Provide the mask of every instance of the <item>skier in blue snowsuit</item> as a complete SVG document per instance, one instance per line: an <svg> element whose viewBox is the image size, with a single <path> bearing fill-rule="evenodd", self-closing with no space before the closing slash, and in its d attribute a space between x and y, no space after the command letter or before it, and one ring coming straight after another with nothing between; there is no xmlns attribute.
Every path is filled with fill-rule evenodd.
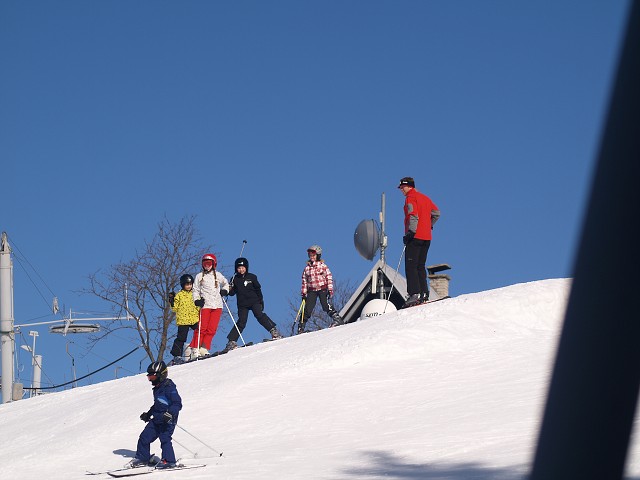
<svg viewBox="0 0 640 480"><path fill-rule="evenodd" d="M162 361L151 363L147 370L147 377L153 386L154 404L148 411L141 414L140 419L148 423L140 434L137 446L136 457L131 463L132 467L152 464L159 469L176 467L176 460L172 442L172 437L178 418L178 414L182 407L182 402L176 386L172 380L167 378L168 374L167 365ZM151 461L150 446L156 439L160 440L162 452L162 461L156 465Z"/></svg>

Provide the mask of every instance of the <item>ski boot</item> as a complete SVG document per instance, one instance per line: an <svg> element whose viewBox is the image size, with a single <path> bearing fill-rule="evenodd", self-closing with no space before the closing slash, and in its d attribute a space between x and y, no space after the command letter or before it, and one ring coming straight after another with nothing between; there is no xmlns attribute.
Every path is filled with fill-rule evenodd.
<svg viewBox="0 0 640 480"><path fill-rule="evenodd" d="M182 364L186 362L184 358L181 356L174 356L172 361L171 364L174 365L178 365Z"/></svg>
<svg viewBox="0 0 640 480"><path fill-rule="evenodd" d="M417 294L411 294L407 299L401 308L406 308L418 305L420 303L420 299L421 299L420 295L416 293Z"/></svg>
<svg viewBox="0 0 640 480"><path fill-rule="evenodd" d="M227 344L223 350L223 353L226 353L234 349L238 348L237 342L230 340L229 340Z"/></svg>
<svg viewBox="0 0 640 480"><path fill-rule="evenodd" d="M155 467L156 469L161 470L169 469L174 468L177 466L177 462L169 462L166 460L161 460Z"/></svg>
<svg viewBox="0 0 640 480"><path fill-rule="evenodd" d="M344 322L341 316L336 312L331 316L332 318L332 323L330 324L330 328L337 326L344 325Z"/></svg>
<svg viewBox="0 0 640 480"><path fill-rule="evenodd" d="M137 458L135 458L129 462L129 468L137 468L145 466L149 466L149 461L144 461Z"/></svg>
<svg viewBox="0 0 640 480"><path fill-rule="evenodd" d="M157 456L153 455L146 461L144 461L140 459L136 458L130 461L128 468L150 467L154 467L161 461Z"/></svg>
<svg viewBox="0 0 640 480"><path fill-rule="evenodd" d="M297 334L306 333L305 326L306 328L306 322L302 321L301 320L298 324Z"/></svg>
<svg viewBox="0 0 640 480"><path fill-rule="evenodd" d="M283 337L277 329L278 328L274 327L268 332L271 334L273 340L275 340L282 339Z"/></svg>

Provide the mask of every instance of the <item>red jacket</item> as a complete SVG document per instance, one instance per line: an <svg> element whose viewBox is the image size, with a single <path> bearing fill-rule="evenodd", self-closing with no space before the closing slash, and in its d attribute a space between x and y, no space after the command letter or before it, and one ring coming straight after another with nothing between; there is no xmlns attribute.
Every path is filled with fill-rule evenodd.
<svg viewBox="0 0 640 480"><path fill-rule="evenodd" d="M405 218L405 234L410 230L416 233L414 238L424 240L432 240L432 230L433 226L440 216L439 210L435 203L427 196L419 192L413 187L406 195L404 208Z"/></svg>

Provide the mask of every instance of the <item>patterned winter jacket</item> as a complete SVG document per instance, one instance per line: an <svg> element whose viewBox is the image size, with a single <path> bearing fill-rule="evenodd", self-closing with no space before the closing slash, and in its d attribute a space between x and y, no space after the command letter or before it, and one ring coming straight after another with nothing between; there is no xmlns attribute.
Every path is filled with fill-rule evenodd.
<svg viewBox="0 0 640 480"><path fill-rule="evenodd" d="M332 274L328 267L323 260L319 260L314 263L309 259L302 275L302 281L301 294L306 295L308 291L327 290L329 291L330 295L333 295L333 283Z"/></svg>
<svg viewBox="0 0 640 480"><path fill-rule="evenodd" d="M183 289L176 294L173 305L171 308L176 314L176 325L195 325L199 320L199 308L194 303L192 292Z"/></svg>
<svg viewBox="0 0 640 480"><path fill-rule="evenodd" d="M168 411L173 417L173 423L177 424L178 414L182 407L182 402L176 386L171 379L167 379L158 385L153 387L154 403L149 412L153 416L152 421L156 424L160 424L164 423L163 414Z"/></svg>
<svg viewBox="0 0 640 480"><path fill-rule="evenodd" d="M210 309L222 309L223 305L222 298L220 294L220 290L225 290L229 293L230 287L229 283L223 275L215 270L211 270L210 272L200 272L196 275L192 291L194 301L204 297L205 303L203 308Z"/></svg>

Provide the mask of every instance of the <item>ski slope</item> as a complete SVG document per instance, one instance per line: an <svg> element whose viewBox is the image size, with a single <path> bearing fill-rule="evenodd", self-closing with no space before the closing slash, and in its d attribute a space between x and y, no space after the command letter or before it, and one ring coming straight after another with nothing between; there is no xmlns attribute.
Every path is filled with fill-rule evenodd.
<svg viewBox="0 0 640 480"><path fill-rule="evenodd" d="M176 428L174 448L184 463L208 463L206 468L181 472L156 473L141 478L238 479L451 479L500 480L524 478L530 467L553 359L570 287L569 279L552 279L510 286L391 313L352 324L236 350L226 355L199 362L171 367L169 375L177 385L184 402L179 424L205 444ZM87 477L84 472L120 468L135 451L137 438L144 425L137 417L152 404L151 388L144 374L0 405L0 431L3 436L0 458L2 478L61 480L110 477ZM627 469L630 477L640 478L640 447L635 443ZM151 449L160 454L158 442Z"/></svg>

